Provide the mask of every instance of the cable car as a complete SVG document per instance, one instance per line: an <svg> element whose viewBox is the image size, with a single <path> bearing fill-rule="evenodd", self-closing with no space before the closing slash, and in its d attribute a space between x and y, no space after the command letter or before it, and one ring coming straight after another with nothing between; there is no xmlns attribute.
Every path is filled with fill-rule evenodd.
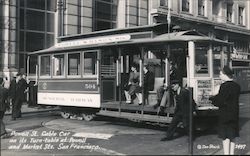
<svg viewBox="0 0 250 156"><path fill-rule="evenodd" d="M219 71L224 65L230 65L230 54L232 47L230 43L211 37L202 34L194 30L190 30L175 32L167 32L165 29L166 25L159 24L159 25L101 31L84 34L60 37L59 42L50 48L30 53L29 56L29 78L38 86L37 99L37 103L41 105L53 105L62 107L62 116L67 119L72 115L80 116L89 121L97 114L138 120L167 123L171 122L171 117L174 112L174 105L165 109L165 115L157 115L158 109L152 108L157 102L157 90L163 83L164 78L167 84L170 84L169 72L170 61L174 61L181 80L184 87L191 87L193 91L193 98L197 105L198 114L203 115L210 115L215 113L218 108L214 106L208 98L217 92L220 84ZM143 84L143 66L148 65L150 71L154 73L155 79L154 86L154 90L150 91L148 97L144 98L142 106L138 104L138 99L134 97L131 104L125 104L124 85L128 80L130 68L133 63L139 64L139 78L140 84Z"/></svg>

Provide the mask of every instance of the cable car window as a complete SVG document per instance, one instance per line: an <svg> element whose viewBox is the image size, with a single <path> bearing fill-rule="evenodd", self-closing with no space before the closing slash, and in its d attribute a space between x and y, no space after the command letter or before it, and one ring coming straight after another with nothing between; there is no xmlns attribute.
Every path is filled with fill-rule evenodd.
<svg viewBox="0 0 250 156"><path fill-rule="evenodd" d="M82 74L87 75L96 75L97 73L96 69L97 65L96 67L97 57L97 52L85 52L84 55L84 73Z"/></svg>
<svg viewBox="0 0 250 156"><path fill-rule="evenodd" d="M101 63L101 67L100 65L101 73L99 73L103 76L115 76L116 72L114 71L116 71L116 67L115 60L114 52L113 52L110 50L105 50L103 54L102 53Z"/></svg>
<svg viewBox="0 0 250 156"><path fill-rule="evenodd" d="M188 0L182 0L182 11L189 12L190 10L190 1Z"/></svg>
<svg viewBox="0 0 250 156"><path fill-rule="evenodd" d="M213 70L214 76L219 76L220 71L221 67L221 46L214 46L213 49Z"/></svg>
<svg viewBox="0 0 250 156"><path fill-rule="evenodd" d="M41 61L40 72L41 70L40 75L43 76L50 76L50 69L51 65L50 60L50 56L41 56Z"/></svg>
<svg viewBox="0 0 250 156"><path fill-rule="evenodd" d="M65 68L64 59L64 54L60 54L62 55L54 55L53 58L53 76L60 76L64 75L64 66Z"/></svg>
<svg viewBox="0 0 250 156"><path fill-rule="evenodd" d="M68 75L80 75L80 53L76 53L72 54L69 54L68 57Z"/></svg>
<svg viewBox="0 0 250 156"><path fill-rule="evenodd" d="M195 57L195 73L198 74L208 74L208 54L207 54L208 52L207 47L203 47L202 45L202 47L198 47L196 48Z"/></svg>

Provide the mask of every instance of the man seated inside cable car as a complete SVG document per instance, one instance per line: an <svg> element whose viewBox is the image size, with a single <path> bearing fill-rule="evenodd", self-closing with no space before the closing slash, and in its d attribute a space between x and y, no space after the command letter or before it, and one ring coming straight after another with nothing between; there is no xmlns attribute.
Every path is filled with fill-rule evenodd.
<svg viewBox="0 0 250 156"><path fill-rule="evenodd" d="M163 83L158 89L157 87L157 103L153 106L154 108L155 109L159 107L159 109L158 114L162 115L164 112L165 108L168 108L174 106L174 100L172 92L171 87L169 87L166 83L164 78ZM175 63L172 61L170 61L170 84L172 81L179 80L179 78L177 70L178 70L177 67L176 63Z"/></svg>

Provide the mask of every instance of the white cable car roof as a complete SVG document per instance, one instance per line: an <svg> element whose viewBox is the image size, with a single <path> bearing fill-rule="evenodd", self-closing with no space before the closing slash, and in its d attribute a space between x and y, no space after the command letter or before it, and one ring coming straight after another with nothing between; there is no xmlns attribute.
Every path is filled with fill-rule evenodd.
<svg viewBox="0 0 250 156"><path fill-rule="evenodd" d="M153 37L148 38L130 39L132 38L128 37L132 35L132 33L126 33L111 35L96 37L92 37L88 38L64 41L61 42L47 49L45 49L29 53L30 54L37 54L53 52L67 51L77 49L97 48L111 46L116 46L133 45L138 44L142 45L144 44L146 45L151 43L152 44L167 42L169 43L174 42L186 42L190 41L199 42L211 42L221 44L223 45L232 44L232 43L218 39L206 36L194 30L187 30L189 31L184 31L168 33L163 34ZM121 38L118 41L108 40L109 36L111 38ZM80 44L82 43L86 43L87 41L91 41L91 44ZM68 46L64 46L63 47L64 43L69 43L72 45L70 46L66 44L64 44ZM104 38L106 42L98 42L99 41L104 41ZM96 44L92 41L97 41Z"/></svg>

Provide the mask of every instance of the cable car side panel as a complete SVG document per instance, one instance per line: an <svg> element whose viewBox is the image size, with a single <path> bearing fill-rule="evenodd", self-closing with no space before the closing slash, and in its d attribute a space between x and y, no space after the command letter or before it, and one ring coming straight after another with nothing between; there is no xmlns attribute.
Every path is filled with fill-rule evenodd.
<svg viewBox="0 0 250 156"><path fill-rule="evenodd" d="M49 105L68 106L85 107L96 108L100 108L101 104L100 99L100 95L99 90L97 86L97 82L94 80L40 80L38 84L38 103L41 104Z"/></svg>

